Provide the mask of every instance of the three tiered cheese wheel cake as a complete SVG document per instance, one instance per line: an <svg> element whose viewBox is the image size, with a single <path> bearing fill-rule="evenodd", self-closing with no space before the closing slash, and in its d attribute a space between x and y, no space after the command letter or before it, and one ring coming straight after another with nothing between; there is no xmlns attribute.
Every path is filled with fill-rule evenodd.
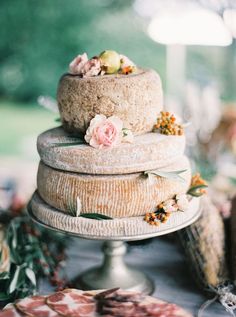
<svg viewBox="0 0 236 317"><path fill-rule="evenodd" d="M166 220L173 211L184 210L188 201L186 194L191 182L191 173L189 159L184 155L185 145L185 136L181 124L177 122L173 114L163 111L163 96L161 80L158 74L153 70L139 68L128 58L113 51L105 51L98 56L88 59L87 54L79 55L71 62L68 73L62 76L59 82L57 98L62 127L52 129L43 133L38 137L37 146L41 161L39 165L37 180L37 194L43 202L54 210L73 216L99 215L108 219L143 216L148 223L158 225Z"/></svg>

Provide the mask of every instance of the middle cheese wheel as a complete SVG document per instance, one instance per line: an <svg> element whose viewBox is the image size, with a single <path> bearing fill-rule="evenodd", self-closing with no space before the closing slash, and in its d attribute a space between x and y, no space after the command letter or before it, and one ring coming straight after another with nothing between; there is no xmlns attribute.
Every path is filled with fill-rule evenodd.
<svg viewBox="0 0 236 317"><path fill-rule="evenodd" d="M42 133L38 138L37 145L38 151L42 161L47 165L57 169L78 173L95 174L124 174L141 172L150 169L159 169L174 162L179 158L184 155L185 141L185 136L169 136L158 133L149 133L134 137L133 143L123 143L118 146L100 149L96 149L86 144L77 144L73 146L56 146L56 144L72 144L78 140L72 137L61 128L55 128Z"/></svg>
<svg viewBox="0 0 236 317"><path fill-rule="evenodd" d="M59 171L48 166L41 162L39 166L37 181L39 194L48 204L66 213L74 213L77 208L77 201L79 198L81 205L81 213L100 213L112 217L124 217L139 216L143 215L147 212L155 211L158 204L178 194L186 192L189 186L191 177L190 165L187 157L183 156L174 163L163 168L162 171L168 171L187 170L180 175L184 180L183 182L161 177L155 175L145 176L141 173L137 173L121 175L90 175Z"/></svg>

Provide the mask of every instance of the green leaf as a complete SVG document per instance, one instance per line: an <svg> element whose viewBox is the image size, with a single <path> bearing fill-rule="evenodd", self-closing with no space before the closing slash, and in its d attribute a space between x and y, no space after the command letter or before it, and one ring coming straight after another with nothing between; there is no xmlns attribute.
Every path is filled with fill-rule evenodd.
<svg viewBox="0 0 236 317"><path fill-rule="evenodd" d="M128 135L128 131L130 131L126 128L124 128L122 129L123 135L124 137Z"/></svg>
<svg viewBox="0 0 236 317"><path fill-rule="evenodd" d="M66 147L75 146L83 144L85 144L85 141L79 139L75 142L67 142L53 143L54 147Z"/></svg>
<svg viewBox="0 0 236 317"><path fill-rule="evenodd" d="M203 189L209 187L206 185L196 185L198 186L194 186L190 187L188 191L187 190L187 194L192 195L190 196L198 197L202 196L202 194L199 190L199 189Z"/></svg>
<svg viewBox="0 0 236 317"><path fill-rule="evenodd" d="M4 272L0 273L0 280L2 280L9 279L10 275L9 277L9 272Z"/></svg>
<svg viewBox="0 0 236 317"><path fill-rule="evenodd" d="M69 202L68 207L70 214L75 217L78 216L76 214L77 212L75 211L77 211L75 207L72 203L73 202Z"/></svg>
<svg viewBox="0 0 236 317"><path fill-rule="evenodd" d="M11 297L7 294L3 292L0 292L0 301L6 301L10 299Z"/></svg>
<svg viewBox="0 0 236 317"><path fill-rule="evenodd" d="M27 283L27 278L25 270L25 265L27 264L23 264L20 268L20 271L17 283L17 291L20 288L24 287L24 285L29 285L29 283Z"/></svg>
<svg viewBox="0 0 236 317"><path fill-rule="evenodd" d="M13 224L12 229L13 235L12 242L12 246L15 250L17 246L17 234L15 226Z"/></svg>
<svg viewBox="0 0 236 317"><path fill-rule="evenodd" d="M18 239L17 236L17 231L19 228L17 220L19 219L15 218L15 220L11 221L11 223L8 228L7 233L7 240L10 250L11 261L14 263L19 264L21 259L20 260L20 255L18 251L17 250Z"/></svg>
<svg viewBox="0 0 236 317"><path fill-rule="evenodd" d="M57 253L61 251L61 248L64 248L63 244L59 238L55 242L54 238L54 234L45 233L42 229L37 228L40 232L44 232L40 236L31 234L31 230L25 230L30 226L37 227L32 224L28 217L21 216L23 217L17 217L12 220L11 221L7 231L7 240L11 253L11 266L8 279L5 273L0 275L0 290L4 291L12 300L33 294L36 289L37 278L42 277L48 277L54 270L58 262L56 257ZM50 254L48 255L44 250L49 249Z"/></svg>
<svg viewBox="0 0 236 317"><path fill-rule="evenodd" d="M32 269L28 268L26 268L25 271L26 274L29 279L34 286L36 286L36 279L35 274Z"/></svg>
<svg viewBox="0 0 236 317"><path fill-rule="evenodd" d="M83 213L85 214L81 214L80 217L89 218L89 219L104 220L110 220L114 219L110 217L102 214L96 213Z"/></svg>
<svg viewBox="0 0 236 317"><path fill-rule="evenodd" d="M167 171L152 170L150 171L145 171L144 174L146 176L153 175L165 178L170 179L181 182L185 182L185 178L184 180L180 175L181 174L187 171L188 170L180 170L167 172Z"/></svg>
<svg viewBox="0 0 236 317"><path fill-rule="evenodd" d="M54 121L57 122L61 122L61 118L59 117L57 118L55 118Z"/></svg>
<svg viewBox="0 0 236 317"><path fill-rule="evenodd" d="M20 266L17 266L12 280L11 279L11 283L10 283L8 291L9 293L10 294L14 292L16 290L18 281L19 275L21 268Z"/></svg>

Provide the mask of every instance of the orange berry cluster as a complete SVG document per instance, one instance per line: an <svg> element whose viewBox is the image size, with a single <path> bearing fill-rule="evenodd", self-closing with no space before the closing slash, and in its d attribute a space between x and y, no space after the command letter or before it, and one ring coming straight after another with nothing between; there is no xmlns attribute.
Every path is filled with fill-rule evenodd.
<svg viewBox="0 0 236 317"><path fill-rule="evenodd" d="M144 219L145 221L151 225L159 226L160 222L158 220L156 216L156 213L154 212L152 213L148 212L150 213L146 213Z"/></svg>
<svg viewBox="0 0 236 317"><path fill-rule="evenodd" d="M127 66L123 68L122 67L121 73L127 75L134 72L135 68L134 66Z"/></svg>
<svg viewBox="0 0 236 317"><path fill-rule="evenodd" d="M162 223L168 222L167 221L170 216L170 212L166 212L164 209L162 204L161 204L156 208L158 208L157 211L150 213L150 212L145 214L144 220L150 225L159 226L161 222Z"/></svg>
<svg viewBox="0 0 236 317"><path fill-rule="evenodd" d="M184 134L184 130L182 126L181 125L176 123L176 119L173 114L171 114L168 112L161 111L161 116L157 119L157 123L154 126L154 130L158 130L161 134L170 135L182 135Z"/></svg>

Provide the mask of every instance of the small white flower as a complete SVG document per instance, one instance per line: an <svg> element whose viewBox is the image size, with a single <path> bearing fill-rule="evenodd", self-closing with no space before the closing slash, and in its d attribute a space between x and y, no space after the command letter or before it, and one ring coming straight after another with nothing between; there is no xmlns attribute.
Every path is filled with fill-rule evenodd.
<svg viewBox="0 0 236 317"><path fill-rule="evenodd" d="M174 199L168 199L170 200L165 200L167 201L163 202L163 206L166 212L173 212L177 211L177 208L176 203Z"/></svg>
<svg viewBox="0 0 236 317"><path fill-rule="evenodd" d="M122 131L123 135L122 140L122 142L127 143L133 143L134 139L134 137L132 131L126 128L123 128Z"/></svg>
<svg viewBox="0 0 236 317"><path fill-rule="evenodd" d="M76 216L78 217L80 215L82 207L81 201L78 195L77 198L77 203Z"/></svg>
<svg viewBox="0 0 236 317"><path fill-rule="evenodd" d="M186 194L179 194L181 195L176 195L176 203L178 207L179 210L183 211L187 211L189 206L189 201Z"/></svg>

